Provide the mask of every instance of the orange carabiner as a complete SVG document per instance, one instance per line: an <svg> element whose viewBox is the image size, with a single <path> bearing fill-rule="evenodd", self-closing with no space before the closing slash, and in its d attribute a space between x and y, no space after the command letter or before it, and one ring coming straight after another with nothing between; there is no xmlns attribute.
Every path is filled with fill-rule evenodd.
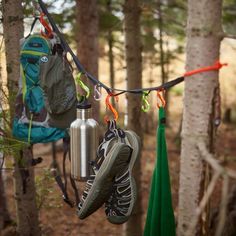
<svg viewBox="0 0 236 236"><path fill-rule="evenodd" d="M157 90L157 96L160 101L160 102L161 103L157 102L157 106L158 108L163 107L165 107L166 103L165 98L164 100L164 96L165 90L163 89L159 90Z"/></svg>
<svg viewBox="0 0 236 236"><path fill-rule="evenodd" d="M40 23L42 24L46 31L46 33L41 32L42 35L47 38L52 38L53 36L52 29L44 18L44 13L41 13L40 16Z"/></svg>
<svg viewBox="0 0 236 236"><path fill-rule="evenodd" d="M117 111L112 105L110 102L110 97L115 97L117 103L119 99L118 96L114 96L114 94L110 93L109 93L106 98L105 101L106 106L112 113L114 117L114 119L116 122L119 116ZM109 121L108 115L107 114L104 118L105 122L108 123Z"/></svg>

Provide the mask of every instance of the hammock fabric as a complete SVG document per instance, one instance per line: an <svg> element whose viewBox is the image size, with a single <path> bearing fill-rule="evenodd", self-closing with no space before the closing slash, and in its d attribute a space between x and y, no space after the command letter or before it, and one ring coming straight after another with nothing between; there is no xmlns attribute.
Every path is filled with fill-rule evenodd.
<svg viewBox="0 0 236 236"><path fill-rule="evenodd" d="M159 112L159 125L157 131L157 158L155 168L153 174L150 194L146 222L144 232L144 236L175 236L175 220L172 205L171 189L170 182L167 153L165 134L165 111L163 107L160 107Z"/></svg>

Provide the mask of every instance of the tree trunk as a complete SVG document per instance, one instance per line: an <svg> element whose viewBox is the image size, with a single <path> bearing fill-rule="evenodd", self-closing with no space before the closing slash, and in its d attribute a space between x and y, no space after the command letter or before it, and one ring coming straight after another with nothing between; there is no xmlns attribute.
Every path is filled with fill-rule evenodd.
<svg viewBox="0 0 236 236"><path fill-rule="evenodd" d="M196 213L196 209L202 196L202 189L204 177L204 166L198 149L196 144L199 140L203 140L208 146L211 142L209 132L211 125L214 121L210 119L212 114L214 94L219 85L218 75L218 71L210 71L212 72L201 73L185 78L185 88L182 132L180 174L179 202L178 225L178 235L184 235ZM188 3L187 41L187 56L186 69L187 71L202 67L208 66L214 64L219 58L219 51L221 40L222 31L221 24L221 16L222 0L208 0L210 1L201 0L197 1L189 0ZM193 235L201 235L201 222L199 224Z"/></svg>
<svg viewBox="0 0 236 236"><path fill-rule="evenodd" d="M157 3L158 19L159 36L159 42L160 58L161 75L161 81L163 85L166 81L165 64L165 54L163 46L163 24L162 13L161 4L162 6L161 0L158 0Z"/></svg>
<svg viewBox="0 0 236 236"><path fill-rule="evenodd" d="M124 20L125 42L126 61L127 69L127 88L130 89L138 88L142 87L142 60L141 53L140 30L140 9L138 0L125 0L124 9L124 13L125 17ZM133 174L137 183L138 195L135 208L133 214L125 226L126 236L137 236L142 235L142 218L141 195L141 179L140 181L141 173L141 167L140 160L138 160L134 169ZM127 94L128 104L128 129L135 131L142 139L141 120L141 97L131 94Z"/></svg>
<svg viewBox="0 0 236 236"><path fill-rule="evenodd" d="M115 84L115 78L114 63L113 46L114 42L112 30L110 27L108 30L107 42L108 40L108 54L109 64L109 68L110 76L109 74L110 80L110 84L111 88L114 88ZM111 7L111 0L108 0L107 3L107 11L110 12L111 12L112 8ZM115 100L113 96L111 101L113 106L115 106Z"/></svg>
<svg viewBox="0 0 236 236"><path fill-rule="evenodd" d="M32 166L32 160L33 156L32 151L32 147L24 149L22 153L22 157L18 157L15 163L15 169L14 173L15 183L15 194L17 214L17 231L20 235L25 236L41 236L41 231L39 225L38 215L38 211L36 203L36 194L34 178L34 172Z"/></svg>
<svg viewBox="0 0 236 236"><path fill-rule="evenodd" d="M159 0L157 2L158 19L159 37L159 42L160 60L161 78L161 83L164 84L168 80L167 76L167 72L165 68L167 62L165 52L163 45L164 45L163 34L163 26L162 7L162 2L163 1ZM166 102L165 110L166 118L166 126L168 126L169 109L168 96L168 90L166 90L165 93L164 97Z"/></svg>
<svg viewBox="0 0 236 236"><path fill-rule="evenodd" d="M2 0L3 25L4 35L5 49L6 61L7 81L7 85L9 92L8 97L9 95L10 117L13 118L14 114L14 107L15 97L18 90L18 81L20 76L19 61L19 41L23 36L23 10L21 5L21 1L12 1Z"/></svg>
<svg viewBox="0 0 236 236"><path fill-rule="evenodd" d="M12 222L7 206L7 203L5 193L3 178L2 172L0 169L0 204L0 232Z"/></svg>
<svg viewBox="0 0 236 236"><path fill-rule="evenodd" d="M2 166L3 168L4 155L3 150L0 149L0 232L12 222L9 211L8 210L5 192L4 179L4 173L1 169ZM2 84L3 84L2 65L2 58L0 54L0 100L0 113L4 112L3 111L4 95L3 94L3 88ZM3 128L4 124L3 119L4 118L0 117L0 128ZM0 137L0 141L2 139L1 135Z"/></svg>
<svg viewBox="0 0 236 236"><path fill-rule="evenodd" d="M98 40L98 17L97 0L89 0L85 1L81 0L76 0L76 4L77 12L76 17L78 28L76 38L78 43L77 46L77 53L82 64L88 72L94 76L94 77L98 78L98 59L99 55ZM94 100L92 95L90 100L92 104L93 108L94 118L99 121L99 115L100 111L98 102ZM91 89L93 90L92 84L90 84Z"/></svg>
<svg viewBox="0 0 236 236"><path fill-rule="evenodd" d="M36 205L36 196L34 180L34 172L32 167L31 169L32 152L32 148L26 148L23 152L22 160L20 160L18 156L14 156L15 162L15 167L14 172L16 205L17 215L17 230L20 235L28 236L33 235L35 236L40 235L40 231L38 217L38 211ZM17 92L18 88L18 81L20 76L19 55L20 49L20 45L19 41L23 36L23 10L21 1L16 1L2 0L3 18L3 29L5 45L6 56L7 74L7 83L9 94L10 100L9 98L10 115L11 113L10 119L12 120L14 116L14 98ZM24 178L25 184L23 185L22 181Z"/></svg>

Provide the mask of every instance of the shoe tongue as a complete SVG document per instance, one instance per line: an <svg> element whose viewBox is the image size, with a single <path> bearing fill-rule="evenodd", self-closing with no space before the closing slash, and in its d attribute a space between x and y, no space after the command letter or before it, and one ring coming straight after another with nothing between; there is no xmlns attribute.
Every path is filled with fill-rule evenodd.
<svg viewBox="0 0 236 236"><path fill-rule="evenodd" d="M122 129L118 128L117 131L118 136L121 138L125 138L126 134L125 133Z"/></svg>
<svg viewBox="0 0 236 236"><path fill-rule="evenodd" d="M104 136L105 141L109 141L110 140L116 136L115 132L112 130L108 129L105 134L105 138Z"/></svg>

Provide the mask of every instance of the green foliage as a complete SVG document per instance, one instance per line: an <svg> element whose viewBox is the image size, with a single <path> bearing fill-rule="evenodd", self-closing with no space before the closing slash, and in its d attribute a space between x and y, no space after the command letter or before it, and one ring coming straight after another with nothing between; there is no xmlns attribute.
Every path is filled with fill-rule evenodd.
<svg viewBox="0 0 236 236"><path fill-rule="evenodd" d="M155 54L157 51L155 47L158 41L156 36L155 35L155 31L157 27L158 23L158 22L154 17L154 15L151 9L147 7L143 9L141 20L141 33L143 48L143 52L146 53L151 53Z"/></svg>
<svg viewBox="0 0 236 236"><path fill-rule="evenodd" d="M61 200L58 195L55 195L53 186L54 188L55 181L50 172L51 171L47 169L43 169L43 173L38 176L35 177L36 191L36 200L37 206L39 210L43 208L48 208L46 209L52 208L56 208L61 207Z"/></svg>
<svg viewBox="0 0 236 236"><path fill-rule="evenodd" d="M173 93L173 95L178 96L182 96L184 91L183 87L181 86L175 86L170 89L171 93Z"/></svg>
<svg viewBox="0 0 236 236"><path fill-rule="evenodd" d="M20 150L25 147L28 146L28 143L23 142L16 139L12 136L12 127L9 106L6 104L14 104L12 99L16 100L14 96L8 96L6 92L6 89L2 89L3 85L1 83L0 86L0 152L4 153L4 156L13 156L16 158L18 158Z"/></svg>
<svg viewBox="0 0 236 236"><path fill-rule="evenodd" d="M167 80L169 71L168 66L174 59L178 59L179 54L183 53L185 34L184 30L187 14L187 7L185 2L176 0L171 5L161 2L160 6L156 1L152 1L146 2L142 4L141 27L142 38L144 63L144 67L153 68L153 66L161 66L161 63L163 63L165 67L165 76ZM160 42L162 39L163 56L162 61L160 55ZM162 38L160 38L160 33L159 29L161 26L162 32Z"/></svg>
<svg viewBox="0 0 236 236"><path fill-rule="evenodd" d="M163 10L164 25L165 33L169 36L173 37L174 38L180 43L182 43L185 38L185 32L187 16L187 5L186 7L187 2L179 0L177 0L171 7L167 5L164 5L162 6Z"/></svg>
<svg viewBox="0 0 236 236"><path fill-rule="evenodd" d="M99 10L99 28L101 33L107 33L108 30L116 31L120 31L122 29L121 24L121 19L117 16L111 11L111 13L109 10L109 12L105 9L102 8L104 7L100 7Z"/></svg>
<svg viewBox="0 0 236 236"><path fill-rule="evenodd" d="M223 2L223 27L225 31L229 34L236 34L236 0L226 0L224 1Z"/></svg>

